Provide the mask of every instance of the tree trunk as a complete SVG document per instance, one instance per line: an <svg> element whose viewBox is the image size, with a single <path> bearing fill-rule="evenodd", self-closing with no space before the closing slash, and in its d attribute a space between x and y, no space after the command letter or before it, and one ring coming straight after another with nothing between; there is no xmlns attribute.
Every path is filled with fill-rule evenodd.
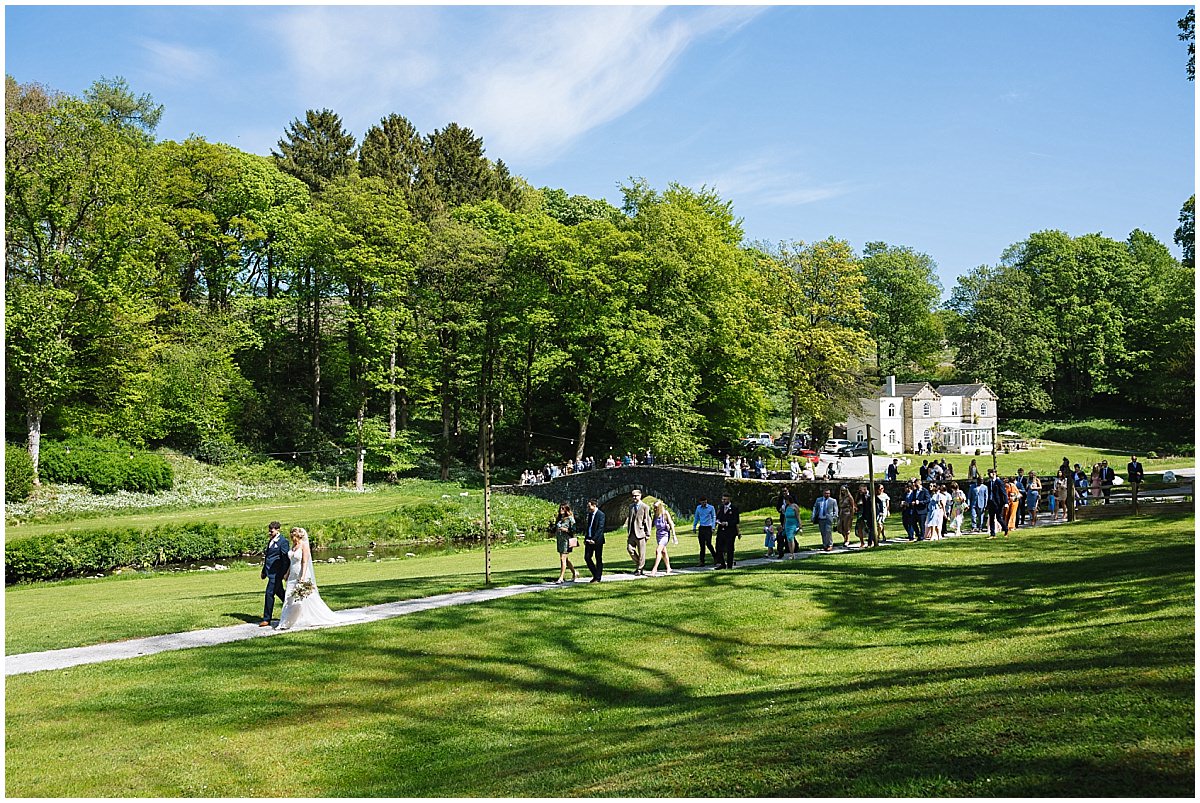
<svg viewBox="0 0 1200 803"><path fill-rule="evenodd" d="M356 425L356 491L362 492L363 488L365 453L363 438L363 428L364 424L366 400L362 398L357 412Z"/></svg>
<svg viewBox="0 0 1200 803"><path fill-rule="evenodd" d="M593 395L590 389L586 392L586 410L585 414L578 422L579 426L575 460L578 461L583 458L593 401Z"/></svg>
<svg viewBox="0 0 1200 803"><path fill-rule="evenodd" d="M443 330L438 335L442 353L441 358L441 386L440 390L442 429L442 448L440 472L440 480L449 481L449 467L451 443L451 411L448 348L448 334Z"/></svg>
<svg viewBox="0 0 1200 803"><path fill-rule="evenodd" d="M534 360L536 338L531 331L527 347L525 371L525 381L522 401L522 405L525 417L524 430L524 436L522 446L522 452L524 459L528 460L531 453L532 429L532 421L533 413L531 400L532 394L532 368Z"/></svg>
<svg viewBox="0 0 1200 803"><path fill-rule="evenodd" d="M389 439L395 439L397 434L397 403L395 386L397 349L394 345L390 353L389 364L389 406L388 410L389 434Z"/></svg>
<svg viewBox="0 0 1200 803"><path fill-rule="evenodd" d="M40 486L39 466L42 410L30 407L26 411L27 429L27 448L33 465L33 485Z"/></svg>
<svg viewBox="0 0 1200 803"><path fill-rule="evenodd" d="M311 353L312 389L312 426L314 431L319 430L320 424L320 311L319 296L314 289L313 306L313 315L311 333Z"/></svg>
<svg viewBox="0 0 1200 803"><path fill-rule="evenodd" d="M791 403L790 428L789 437L786 447L790 454L794 447L798 424L798 417L799 407L798 398L792 394Z"/></svg>

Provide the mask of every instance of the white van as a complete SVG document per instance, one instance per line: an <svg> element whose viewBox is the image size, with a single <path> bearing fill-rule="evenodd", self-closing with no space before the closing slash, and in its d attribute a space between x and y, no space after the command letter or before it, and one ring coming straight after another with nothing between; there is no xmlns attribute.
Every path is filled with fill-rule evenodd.
<svg viewBox="0 0 1200 803"><path fill-rule="evenodd" d="M841 439L829 439L823 444L821 451L828 454L836 454L840 449L851 446L853 444L849 440Z"/></svg>

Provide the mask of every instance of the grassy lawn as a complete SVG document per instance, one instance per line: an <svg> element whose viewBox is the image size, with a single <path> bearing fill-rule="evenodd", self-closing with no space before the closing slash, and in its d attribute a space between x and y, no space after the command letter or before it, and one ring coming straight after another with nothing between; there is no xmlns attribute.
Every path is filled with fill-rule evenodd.
<svg viewBox="0 0 1200 803"><path fill-rule="evenodd" d="M1194 789L1194 516L1157 515L1022 532L1006 540L962 539L776 564L766 568L641 582L588 585L358 625L6 679L6 793L15 796L1006 796L1192 796ZM69 608L90 606L70 594L101 588L109 599L180 581L179 577L50 587ZM344 566L344 577L326 569L322 586L343 605L337 586L377 583L397 597L399 579L352 574L372 567ZM236 580L246 589L227 600L232 609L254 610L257 574L200 577L218 594ZM550 566L552 548L504 552ZM9 590L8 605L38 588ZM401 561L376 572L418 565Z"/></svg>
<svg viewBox="0 0 1200 803"><path fill-rule="evenodd" d="M229 571L117 576L9 586L5 590L5 653L12 654L86 645L260 620L265 583L259 578L259 567L236 563ZM357 561L316 566L322 597L334 610L484 587L482 547L447 554L377 562ZM503 586L557 579L559 564L553 541L539 537L505 543L492 552L492 584ZM623 534L609 534L605 551L607 571L629 571L634 566L625 551ZM672 564L681 567L698 563L697 540L684 527L680 532L680 545L672 548ZM762 556L762 535L747 530L739 543L739 557ZM581 549L571 555L581 575L587 574ZM819 541L819 532L805 528L805 535Z"/></svg>
<svg viewBox="0 0 1200 803"><path fill-rule="evenodd" d="M92 530L108 527L151 527L172 522L215 522L228 526L263 526L273 518L283 521L308 523L385 513L407 504L440 500L445 493L456 497L464 490L477 500L482 516L482 489L464 489L456 484L416 480L408 480L396 487L385 485L372 486L369 492L358 493L351 490L331 491L327 493L300 493L282 498L246 501L229 500L224 503L202 508L184 507L100 515L78 519L37 523L23 523L6 527L6 539L11 540L52 532Z"/></svg>
<svg viewBox="0 0 1200 803"><path fill-rule="evenodd" d="M1125 476L1131 453L1066 444L1043 442L1042 446L1007 454L997 453L997 468L1002 476L1015 475L1018 468L1024 468L1027 473L1032 470L1043 476L1056 474L1064 456L1069 458L1072 465L1078 463L1086 468L1102 460L1107 460L1120 476ZM991 452L980 455L933 455L938 459L944 459L954 466L956 477L966 477L971 459L975 459L983 474L992 466ZM1139 458L1146 472L1160 472L1168 469L1195 468L1195 458L1173 457L1150 460L1140 453ZM912 462L906 467L901 460L900 477L905 479L917 476L923 460L929 460L932 456L909 454L899 457L908 457ZM881 474L894 456L879 455L876 459L876 471Z"/></svg>

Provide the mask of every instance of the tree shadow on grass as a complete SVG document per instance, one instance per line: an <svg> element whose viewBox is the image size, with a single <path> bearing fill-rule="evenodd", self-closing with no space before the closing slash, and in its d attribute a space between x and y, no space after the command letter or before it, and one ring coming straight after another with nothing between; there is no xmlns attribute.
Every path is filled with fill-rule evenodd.
<svg viewBox="0 0 1200 803"><path fill-rule="evenodd" d="M1085 555L1049 563L1000 561L933 566L903 559L788 563L781 572L736 572L685 577L677 584L630 582L559 589L373 623L153 656L107 668L81 668L109 679L93 698L52 702L46 716L84 719L94 738L168 728L183 738L233 729L268 735L315 728L322 745L291 793L318 796L932 796L1189 796L1194 790L1193 700L1194 625L1171 606L1185 607L1193 592L1191 547L1168 543L1121 555ZM1046 635L1028 657L978 655L970 643L981 632L1016 638L1024 631ZM818 629L791 633L779 604L801 588L824 614ZM871 659L881 644L907 648L912 666L878 670ZM817 652L835 648L837 672L807 664ZM936 665L921 660L925 646L941 648ZM390 580L351 591L369 597ZM811 644L815 631L830 640ZM269 779L247 779L269 789Z"/></svg>

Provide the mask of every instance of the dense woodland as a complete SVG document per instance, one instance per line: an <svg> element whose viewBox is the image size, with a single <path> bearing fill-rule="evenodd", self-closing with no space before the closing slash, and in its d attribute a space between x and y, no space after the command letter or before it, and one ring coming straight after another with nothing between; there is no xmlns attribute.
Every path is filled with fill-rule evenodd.
<svg viewBox="0 0 1200 803"><path fill-rule="evenodd" d="M1190 421L1193 414L1194 197L1180 215L1183 264L1149 234L1135 230L1126 240L1042 230L961 277L943 307L933 259L910 247L871 242L861 253L834 236L816 242L748 243L731 203L709 189L624 182L620 208L561 189L535 188L486 155L483 140L456 122L424 135L399 113L383 119L356 141L332 110L310 111L284 128L271 158L194 137L183 142L155 140L160 107L119 80L100 80L81 98L6 78L6 432L9 443L26 443L36 465L41 441L96 434L141 447L169 446L217 463L270 453L309 466L337 464L380 478L435 463L444 479L455 466L481 465L485 451L506 465L648 447L663 455L686 455L757 429L772 411L821 438L860 392L891 372L903 380L986 381L1000 394L1005 416L1143 415Z"/></svg>

